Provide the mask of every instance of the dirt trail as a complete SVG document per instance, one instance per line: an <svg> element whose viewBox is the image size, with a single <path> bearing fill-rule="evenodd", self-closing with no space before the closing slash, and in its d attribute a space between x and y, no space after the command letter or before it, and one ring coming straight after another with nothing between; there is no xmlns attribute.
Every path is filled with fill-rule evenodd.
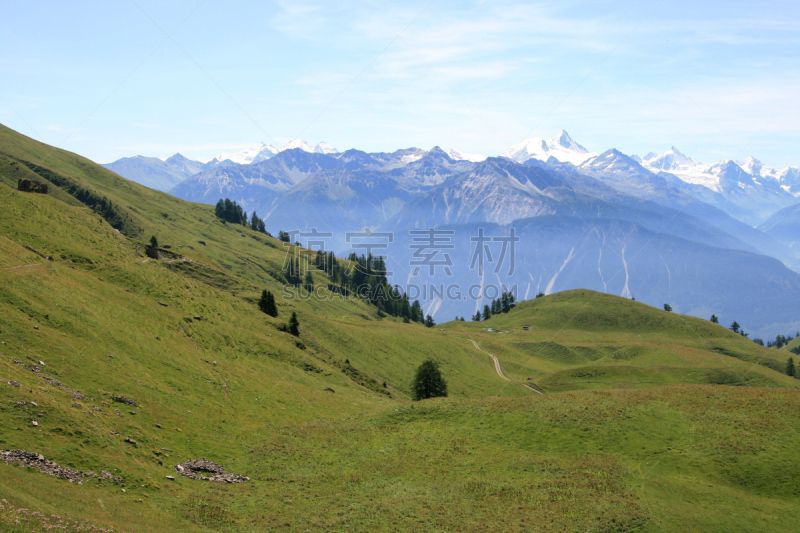
<svg viewBox="0 0 800 533"><path fill-rule="evenodd" d="M513 384L513 381L505 376L502 371L498 358L492 354L481 348L477 342L472 339L467 339L479 350L485 353L491 357L494 363L495 369L499 377ZM542 392L526 384L522 383L523 386L534 392L538 394L542 394Z"/></svg>

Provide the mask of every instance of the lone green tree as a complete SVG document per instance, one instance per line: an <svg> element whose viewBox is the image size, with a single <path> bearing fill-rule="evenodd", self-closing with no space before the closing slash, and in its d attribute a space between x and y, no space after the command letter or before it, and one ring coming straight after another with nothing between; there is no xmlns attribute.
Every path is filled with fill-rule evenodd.
<svg viewBox="0 0 800 533"><path fill-rule="evenodd" d="M714 314L711 315L710 321L715 324L719 324L719 320L717 316Z"/></svg>
<svg viewBox="0 0 800 533"><path fill-rule="evenodd" d="M151 236L150 241L151 246L155 248L158 248L158 241L156 237L157 236Z"/></svg>
<svg viewBox="0 0 800 533"><path fill-rule="evenodd" d="M735 333L739 333L740 329L741 326L737 323L739 322L734 321L731 325L729 329Z"/></svg>
<svg viewBox="0 0 800 533"><path fill-rule="evenodd" d="M665 303L664 306L663 305L665 311L670 312L672 311L672 308L670 304Z"/></svg>
<svg viewBox="0 0 800 533"><path fill-rule="evenodd" d="M438 397L447 397L447 385L439 369L439 364L432 360L427 360L418 367L412 386L413 399L417 401L429 398Z"/></svg>
<svg viewBox="0 0 800 533"><path fill-rule="evenodd" d="M789 357L787 362L786 369L786 374L789 376L796 377L796 369L794 359L791 357Z"/></svg>
<svg viewBox="0 0 800 533"><path fill-rule="evenodd" d="M289 322L289 332L295 336L299 336L299 322L297 318L296 312L292 312Z"/></svg>

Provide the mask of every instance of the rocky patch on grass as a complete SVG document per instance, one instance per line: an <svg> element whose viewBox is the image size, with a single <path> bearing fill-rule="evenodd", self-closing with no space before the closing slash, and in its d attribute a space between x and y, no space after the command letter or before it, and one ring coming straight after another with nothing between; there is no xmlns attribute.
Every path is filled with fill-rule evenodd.
<svg viewBox="0 0 800 533"><path fill-rule="evenodd" d="M175 466L175 470L182 476L192 479L230 483L240 483L251 480L245 476L229 473L220 465L206 459L202 458L188 461ZM212 474L207 478L204 473Z"/></svg>
<svg viewBox="0 0 800 533"><path fill-rule="evenodd" d="M51 385L56 387L68 389L68 387L59 381L53 378L46 376L41 376L44 381ZM87 397L79 391L74 389L69 389L73 393L72 398L81 400Z"/></svg>
<svg viewBox="0 0 800 533"><path fill-rule="evenodd" d="M43 455L23 450L10 450L8 451L0 451L0 459L9 464L17 464L20 466L33 468L45 474L67 480L73 483L82 484L85 478L99 478L115 482L123 482L121 478L113 476L110 472L102 471L100 476L93 472L85 472L60 466L55 462L46 460Z"/></svg>
<svg viewBox="0 0 800 533"><path fill-rule="evenodd" d="M139 404L135 401L129 398L119 395L113 395L111 399L115 402L122 403L133 407L137 407Z"/></svg>

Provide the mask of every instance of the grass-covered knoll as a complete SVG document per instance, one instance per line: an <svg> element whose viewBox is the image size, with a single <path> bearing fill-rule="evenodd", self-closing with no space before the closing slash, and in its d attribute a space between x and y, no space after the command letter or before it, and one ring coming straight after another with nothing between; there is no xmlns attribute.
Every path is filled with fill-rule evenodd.
<svg viewBox="0 0 800 533"><path fill-rule="evenodd" d="M704 320L659 310L648 305L614 296L586 290L574 290L519 303L512 312L495 315L485 322L453 322L445 326L449 334L474 340L484 349L499 358L505 375L517 381L532 384L545 391L640 387L687 383L769 387L798 387L799 381L783 374L786 364L786 352L762 347L720 326Z"/></svg>
<svg viewBox="0 0 800 533"><path fill-rule="evenodd" d="M524 304L485 323L452 323L431 329L378 315L375 307L356 300L288 301L280 299L285 251L277 240L215 219L212 206L189 204L126 181L80 157L47 147L0 127L0 156L34 164L0 166L0 182L17 185L12 173L47 167L126 210L142 235L117 232L103 216L57 186L47 195L23 193L0 185L0 449L29 449L72 469L112 472L126 481L118 484L93 478L81 485L0 463L0 496L14 506L126 531L396 531L576 531L793 531L798 518L795 441L800 397L794 381L772 369L773 353L711 324L588 291L558 294ZM240 485L220 485L181 478L166 480L180 461L204 457L252 480ZM413 370L429 357L439 361L451 397L415 403L408 402ZM279 317L271 318L256 308L264 288L277 295ZM32 531L34 522L15 524L3 507L0 518L2 531ZM149 235L156 235L162 247L158 261L143 255ZM490 356L474 347L470 339L497 356L510 382L498 378ZM299 339L282 330L292 311L300 317ZM523 381L544 388L543 396L519 385ZM313 272L314 284L327 285L325 273ZM119 395L133 399L136 407L113 401ZM706 383L766 385L761 388L712 385ZM616 371L614 379L592 373Z"/></svg>

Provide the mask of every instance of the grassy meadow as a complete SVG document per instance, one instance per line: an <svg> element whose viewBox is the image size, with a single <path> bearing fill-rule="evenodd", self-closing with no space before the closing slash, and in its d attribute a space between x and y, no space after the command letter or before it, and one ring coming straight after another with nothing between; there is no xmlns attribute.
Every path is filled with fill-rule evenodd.
<svg viewBox="0 0 800 533"><path fill-rule="evenodd" d="M202 531L794 531L800 519L799 381L784 374L787 351L764 348L709 322L592 291L571 291L529 301L485 322L453 322L429 328L378 315L376 308L356 299L283 300L282 266L288 252L278 240L216 219L211 206L188 203L125 180L79 156L43 145L0 126L0 450L32 450L66 467L92 472L111 471L121 484L88 477L82 485L0 462L0 531L45 531L59 521L67 531L90 527L132 532ZM411 380L416 367L429 357L438 361L449 385L449 398L411 402ZM176 476L174 465L202 456L252 480L241 484L210 483ZM52 180L48 196L15 191L19 177ZM280 316L268 317L255 305L263 288L275 293ZM144 256L145 243L154 234L162 247L158 261ZM300 317L299 339L284 331L292 311ZM488 352L496 356L508 381L499 378ZM325 287L327 275L313 271L314 283ZM118 395L135 400L137 407L113 401Z"/></svg>

